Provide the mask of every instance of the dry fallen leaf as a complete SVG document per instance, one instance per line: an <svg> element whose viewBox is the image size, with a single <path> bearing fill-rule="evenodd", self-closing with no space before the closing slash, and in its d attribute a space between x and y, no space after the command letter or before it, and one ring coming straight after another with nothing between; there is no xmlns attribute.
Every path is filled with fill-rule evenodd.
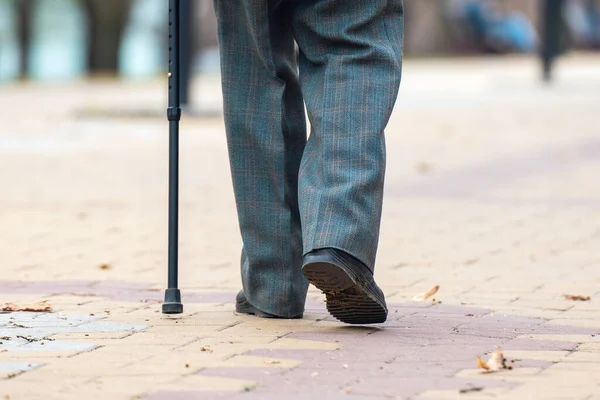
<svg viewBox="0 0 600 400"><path fill-rule="evenodd" d="M483 369L487 372L496 372L503 369L512 369L512 366L508 366L506 363L506 359L503 354L501 347L498 347L495 351L491 353L490 357L487 362L479 357L477 359L477 364L478 368Z"/></svg>
<svg viewBox="0 0 600 400"><path fill-rule="evenodd" d="M483 369L487 371L491 370L490 369L490 368L484 360L480 357L478 357L477 360L477 366L479 369Z"/></svg>
<svg viewBox="0 0 600 400"><path fill-rule="evenodd" d="M8 350L6 349L2 349L1 348L0 353L8 352Z"/></svg>
<svg viewBox="0 0 600 400"><path fill-rule="evenodd" d="M102 270L106 270L111 269L111 266L108 264L102 264L98 267Z"/></svg>
<svg viewBox="0 0 600 400"><path fill-rule="evenodd" d="M429 291L422 295L418 295L412 298L414 299L411 300L416 301L424 301L437 293L440 287L438 284L431 289Z"/></svg>
<svg viewBox="0 0 600 400"><path fill-rule="evenodd" d="M13 303L7 303L0 305L0 311L11 312L23 311L24 312L48 312L52 310L51 306L47 304L47 300L36 303L27 305L20 306Z"/></svg>
<svg viewBox="0 0 600 400"><path fill-rule="evenodd" d="M200 350L203 352L213 352L213 350L208 346L202 346Z"/></svg>
<svg viewBox="0 0 600 400"><path fill-rule="evenodd" d="M588 296L576 295L564 294L565 299L575 301L590 301L592 297Z"/></svg>
<svg viewBox="0 0 600 400"><path fill-rule="evenodd" d="M492 371L495 371L506 368L506 363L505 365L506 360L503 355L502 350L501 348L498 348L491 354L489 359L487 362L488 365Z"/></svg>

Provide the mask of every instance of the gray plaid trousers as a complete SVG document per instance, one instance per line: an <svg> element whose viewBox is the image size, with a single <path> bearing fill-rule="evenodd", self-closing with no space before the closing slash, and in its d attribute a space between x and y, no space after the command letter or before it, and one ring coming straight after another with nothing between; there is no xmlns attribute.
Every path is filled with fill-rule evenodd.
<svg viewBox="0 0 600 400"><path fill-rule="evenodd" d="M384 133L398 93L402 71L403 0L215 0L219 37L225 122L232 177L242 239L242 278L244 291L250 303L263 311L283 317L297 315L303 311L308 284L301 272L302 255L312 250L328 247L346 251L373 269L379 238L385 167L385 146ZM305 106L310 121L311 131L307 141ZM295 51L294 40L299 45L299 58Z"/></svg>

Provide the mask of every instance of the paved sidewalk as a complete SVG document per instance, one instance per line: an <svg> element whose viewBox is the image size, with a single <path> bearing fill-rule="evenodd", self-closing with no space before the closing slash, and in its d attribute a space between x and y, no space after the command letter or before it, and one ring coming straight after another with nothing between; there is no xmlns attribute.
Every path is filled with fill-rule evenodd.
<svg viewBox="0 0 600 400"><path fill-rule="evenodd" d="M388 323L366 327L343 326L326 314L320 293L311 289L304 320L264 320L233 313L233 301L240 284L238 265L240 245L221 118L183 118L181 145L181 278L185 309L183 316L167 317L159 312L166 276L167 122L162 118L107 118L106 110L165 109L164 83L143 84L102 82L55 87L3 86L0 102L0 301L24 304L47 300L53 313L17 312L0 314L0 399L127 399L166 400L201 399L508 399L599 400L600 396L600 86L600 57L572 56L561 60L553 89L538 84L538 63L528 59L407 61L400 99L388 130L388 167L385 208L376 277L386 292L391 311ZM219 84L213 77L198 81L196 106L212 111L220 105ZM500 345L513 369L484 374L477 367L477 356L486 357ZM410 300L439 284L439 292L422 303ZM590 296L590 301L567 300L563 294Z"/></svg>

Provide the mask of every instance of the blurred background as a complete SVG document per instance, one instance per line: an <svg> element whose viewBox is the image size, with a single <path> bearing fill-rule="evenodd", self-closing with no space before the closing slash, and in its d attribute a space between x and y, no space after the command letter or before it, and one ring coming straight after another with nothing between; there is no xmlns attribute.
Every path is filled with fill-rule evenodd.
<svg viewBox="0 0 600 400"><path fill-rule="evenodd" d="M141 80L154 78L164 73L166 64L166 44L167 0L0 0L0 82L12 82L23 79L35 81L66 81L91 76L117 76L122 79ZM409 57L418 57L525 53L536 54L542 51L546 25L558 35L558 52L569 50L594 51L600 49L600 0L407 0L406 5L406 31L405 54ZM192 74L218 72L218 57L215 20L211 0L185 0L185 31L188 65ZM561 8L559 18L549 15L545 8Z"/></svg>

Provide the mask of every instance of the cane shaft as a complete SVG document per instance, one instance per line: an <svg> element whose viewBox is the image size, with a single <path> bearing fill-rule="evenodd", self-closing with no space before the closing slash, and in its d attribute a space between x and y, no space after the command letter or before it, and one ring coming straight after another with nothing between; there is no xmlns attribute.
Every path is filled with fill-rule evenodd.
<svg viewBox="0 0 600 400"><path fill-rule="evenodd" d="M179 166L179 121L181 116L180 99L180 0L169 0L169 41L168 106L167 115L169 122L169 221L168 254L168 288L178 288L178 222Z"/></svg>

